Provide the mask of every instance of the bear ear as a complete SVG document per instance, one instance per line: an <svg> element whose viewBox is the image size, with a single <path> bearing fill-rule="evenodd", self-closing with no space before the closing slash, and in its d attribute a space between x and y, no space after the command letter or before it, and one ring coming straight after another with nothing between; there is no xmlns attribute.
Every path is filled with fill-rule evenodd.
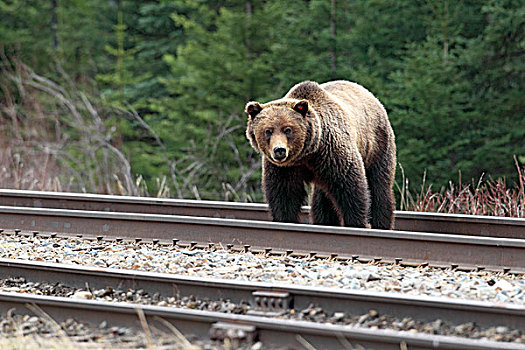
<svg viewBox="0 0 525 350"><path fill-rule="evenodd" d="M304 118L305 117L307 113L309 108L308 101L306 100L302 100L294 104L292 108L297 112L301 114Z"/></svg>
<svg viewBox="0 0 525 350"><path fill-rule="evenodd" d="M263 108L262 107L258 102L252 102L254 101L247 103L246 108L245 106L245 111L249 114L251 118L253 118L262 111Z"/></svg>

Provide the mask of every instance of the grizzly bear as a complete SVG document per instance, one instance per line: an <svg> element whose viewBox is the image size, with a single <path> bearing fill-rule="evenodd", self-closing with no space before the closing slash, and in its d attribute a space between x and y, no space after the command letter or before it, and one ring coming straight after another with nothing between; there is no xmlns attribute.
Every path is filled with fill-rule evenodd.
<svg viewBox="0 0 525 350"><path fill-rule="evenodd" d="M262 154L263 168L263 189L274 221L297 223L301 207L307 196L305 185L312 184L311 209L310 217L313 224L337 226L365 227L393 229L395 201L392 188L396 162L396 150L393 131L383 105L366 89L358 84L346 81L334 81L320 84L310 81L305 81L294 86L283 98L263 104L256 102L248 102L245 111L249 114L246 135L253 148Z"/></svg>

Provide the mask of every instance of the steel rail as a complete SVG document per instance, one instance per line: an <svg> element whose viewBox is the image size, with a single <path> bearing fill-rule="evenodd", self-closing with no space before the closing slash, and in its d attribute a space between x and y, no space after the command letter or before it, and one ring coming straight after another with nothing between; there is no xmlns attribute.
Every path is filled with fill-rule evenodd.
<svg viewBox="0 0 525 350"><path fill-rule="evenodd" d="M364 256L393 261L397 258L412 260L427 263L447 265L453 263L470 266L480 266L493 269L505 267L521 273L525 270L525 240L442 234L322 226L241 220L165 215L29 208L25 207L0 207L0 229L18 229L31 231L54 232L115 237L170 240L174 238L188 242L232 244L262 248L269 247L276 249L299 251L307 254L313 250L319 253Z"/></svg>
<svg viewBox="0 0 525 350"><path fill-rule="evenodd" d="M91 289L102 289L110 286L124 289L142 289L151 295L158 293L165 297L180 297L193 295L198 298L209 298L213 300L228 299L235 303L248 302L256 309L255 296L265 293L269 295L273 292L287 293L293 307L298 310L305 309L312 303L322 307L325 312L330 313L342 311L354 315L364 314L373 309L382 315L391 315L401 318L410 317L419 321L430 322L440 319L453 324L473 322L482 327L504 326L513 329L521 329L525 323L525 305L507 304L470 300L465 300L424 296L409 296L405 294L291 285L241 281L213 278L200 278L189 276L128 270L79 266L65 264L8 259L0 259L0 278L22 277L31 282L60 282L73 288L85 288L87 282ZM287 311L284 306L281 311Z"/></svg>
<svg viewBox="0 0 525 350"><path fill-rule="evenodd" d="M137 313L142 312L146 318L148 325L170 332L159 319L169 322L184 334L192 334L204 339L217 334L218 323L247 328L254 331L254 336L265 344L280 346L299 347L298 334L315 348L337 348L342 346L341 339L345 338L348 342L376 349L391 349L404 342L409 349L485 349L525 349L525 345L520 344L468 339L456 337L421 334L388 330L375 330L358 327L348 327L344 326L243 315L236 315L205 311L110 302L86 300L79 301L67 298L0 292L0 312L3 314L14 308L16 314L35 314L28 305L35 305L58 322L71 318L97 325L104 319L107 323L130 327L140 330L141 326Z"/></svg>
<svg viewBox="0 0 525 350"><path fill-rule="evenodd" d="M10 206L100 211L125 212L210 217L233 219L269 221L269 214L267 205L258 203L242 203L155 198L69 193L32 191L12 190L2 189L0 193L0 206ZM512 238L525 239L525 218L512 218L470 215L395 211L396 230L405 231L428 232L475 235L490 237ZM301 217L302 223L307 223L309 207L302 207Z"/></svg>

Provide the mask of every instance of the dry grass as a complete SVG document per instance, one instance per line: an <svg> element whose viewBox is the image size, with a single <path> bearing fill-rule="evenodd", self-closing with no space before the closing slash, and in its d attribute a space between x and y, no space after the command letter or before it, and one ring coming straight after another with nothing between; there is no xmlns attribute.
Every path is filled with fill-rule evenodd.
<svg viewBox="0 0 525 350"><path fill-rule="evenodd" d="M396 182L396 188L400 197L400 210L405 210L425 212L437 212L462 214L516 217L525 217L525 168L519 166L518 160L514 157L517 173L517 179L511 187L503 178L483 180L483 176L477 181L472 180L472 183L463 183L459 173L458 185L450 182L448 187L438 192L434 192L431 185L426 185L424 176L420 191L415 194L409 190L409 181L405 177L401 166L403 182L400 187Z"/></svg>
<svg viewBox="0 0 525 350"><path fill-rule="evenodd" d="M91 350L124 349L168 349L195 350L202 349L198 346L188 345L182 343L176 344L167 342L175 336L162 335L166 340L164 345L156 338L154 342L144 345L144 342L109 343L83 342L79 342L72 338L66 336L56 337L50 337L46 335L33 335L18 335L4 338L0 337L0 349L11 350L46 350L50 349L63 350L72 350L87 349Z"/></svg>
<svg viewBox="0 0 525 350"><path fill-rule="evenodd" d="M79 349L77 345L73 344L69 341L65 341L58 339L48 339L42 336L19 336L11 338L0 338L0 349L23 350L35 350L46 349L69 350L74 350Z"/></svg>
<svg viewBox="0 0 525 350"><path fill-rule="evenodd" d="M13 309L9 311L1 321L0 338L0 349L27 350L54 349L58 350L97 349L166 349L197 350L202 348L190 343L173 325L163 319L155 318L169 331L163 331L149 325L141 309L137 309L138 317L143 330L121 338L111 336L111 332L103 332L100 328L83 324L76 324L82 326L82 334L77 336L67 335L65 323L58 323L41 309L34 305L27 305L37 317L39 326L35 327L35 323L28 322L32 317L28 315L16 315Z"/></svg>
<svg viewBox="0 0 525 350"><path fill-rule="evenodd" d="M124 194L139 195L139 187L133 179L129 162L117 146L118 140L114 128L106 121L117 112L97 106L86 94L77 89L74 83L62 72L67 88L37 74L29 68L16 60L11 60L5 56L0 58L0 186L4 188Z"/></svg>

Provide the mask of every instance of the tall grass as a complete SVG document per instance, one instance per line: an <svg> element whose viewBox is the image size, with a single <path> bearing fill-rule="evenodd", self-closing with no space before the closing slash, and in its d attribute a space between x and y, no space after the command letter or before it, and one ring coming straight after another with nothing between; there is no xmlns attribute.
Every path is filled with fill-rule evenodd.
<svg viewBox="0 0 525 350"><path fill-rule="evenodd" d="M155 325L150 325L147 321L142 310L138 307L137 312L141 328L134 331L124 328L124 335L116 332L117 326L108 326L105 321L98 325L78 322L71 318L61 322L57 321L36 305L28 303L27 308L31 310L32 314L18 314L15 309L10 309L0 320L0 349L21 350L64 350L87 349L93 350L112 349L165 349L198 350L203 347L191 343L175 326L163 319L154 316Z"/></svg>
<svg viewBox="0 0 525 350"><path fill-rule="evenodd" d="M140 194L140 187L133 178L128 160L119 148L115 130L106 121L116 111L98 106L83 92L77 89L75 85L63 71L64 86L37 74L28 67L18 61L2 56L0 62L0 185L5 188L127 194L136 195Z"/></svg>
<svg viewBox="0 0 525 350"><path fill-rule="evenodd" d="M449 182L449 186L437 192L433 190L431 184L426 184L426 173L424 174L422 184L418 193L410 190L409 180L405 178L403 169L401 166L402 182L401 187L397 182L395 186L399 196L399 209L423 212L435 212L480 215L485 215L515 217L525 217L525 167L520 167L518 160L514 157L517 173L517 178L513 185L508 185L506 180L502 178L483 180L483 175L476 181L469 183L464 183L459 172L458 183Z"/></svg>

